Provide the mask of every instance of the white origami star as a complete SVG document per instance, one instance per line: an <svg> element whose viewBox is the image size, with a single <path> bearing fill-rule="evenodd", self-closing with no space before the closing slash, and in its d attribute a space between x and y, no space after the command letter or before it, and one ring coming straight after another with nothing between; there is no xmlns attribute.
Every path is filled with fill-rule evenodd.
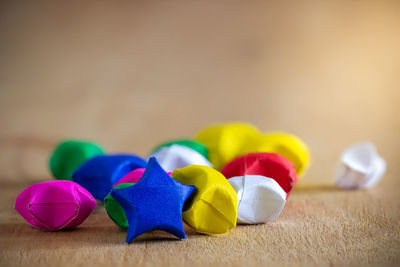
<svg viewBox="0 0 400 267"><path fill-rule="evenodd" d="M238 202L238 223L247 224L252 224L265 223L273 220L278 217L284 207L286 200L286 193L274 179L258 175L247 175L234 177L227 180L237 192Z"/></svg>
<svg viewBox="0 0 400 267"><path fill-rule="evenodd" d="M373 186L379 182L386 170L386 163L384 159L378 155L374 145L368 142L355 144L347 148L343 153L341 157L341 165L337 175L337 186L346 189L351 189L368 188Z"/></svg>
<svg viewBox="0 0 400 267"><path fill-rule="evenodd" d="M185 167L191 165L201 165L211 167L213 167L211 163L200 153L195 150L185 146L174 144L173 145L161 148L149 156L151 157L155 157L160 164L166 172L171 172L176 169Z"/></svg>

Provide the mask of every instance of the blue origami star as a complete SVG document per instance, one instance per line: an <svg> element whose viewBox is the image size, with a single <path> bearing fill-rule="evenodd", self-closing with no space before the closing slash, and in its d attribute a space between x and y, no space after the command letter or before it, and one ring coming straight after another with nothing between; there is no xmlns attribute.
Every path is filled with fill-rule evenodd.
<svg viewBox="0 0 400 267"><path fill-rule="evenodd" d="M146 232L157 229L166 231L182 239L186 238L183 227L182 218L182 211L184 203L194 190L195 186L190 186L184 185L176 181L165 172L154 157L150 158L143 175L139 182L132 186L121 189L112 189L111 195L123 208L127 217L129 224L126 243L129 243L138 236Z"/></svg>
<svg viewBox="0 0 400 267"><path fill-rule="evenodd" d="M138 168L142 168L146 166L146 161L143 159L135 155L123 154L118 154L114 155L104 155L93 157L80 166L72 175L73 181L79 184L85 188L96 198L103 201L114 185L117 182L128 173Z"/></svg>

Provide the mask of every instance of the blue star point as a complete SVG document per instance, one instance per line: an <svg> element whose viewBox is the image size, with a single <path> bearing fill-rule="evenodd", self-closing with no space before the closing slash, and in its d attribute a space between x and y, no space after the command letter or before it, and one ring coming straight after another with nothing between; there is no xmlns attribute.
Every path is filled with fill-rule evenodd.
<svg viewBox="0 0 400 267"><path fill-rule="evenodd" d="M123 208L126 214L129 224L126 243L130 243L133 239L146 232L157 229L166 231L182 239L186 239L182 221L182 211L184 203L194 190L193 186L184 185L176 181L172 178L164 171L155 158L151 157L149 160L144 173L139 182L132 186L121 189L112 189L111 194Z"/></svg>

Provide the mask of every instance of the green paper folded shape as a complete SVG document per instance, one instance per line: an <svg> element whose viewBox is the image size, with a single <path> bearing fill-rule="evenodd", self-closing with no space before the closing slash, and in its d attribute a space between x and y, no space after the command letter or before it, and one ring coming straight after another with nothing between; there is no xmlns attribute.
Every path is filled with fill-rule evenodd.
<svg viewBox="0 0 400 267"><path fill-rule="evenodd" d="M64 140L57 145L49 159L49 164L50 170L54 177L54 178L62 180L72 180L72 173L81 165L89 159L95 156L102 155L104 154L104 150L100 146L95 143L90 142L81 140Z"/></svg>
<svg viewBox="0 0 400 267"><path fill-rule="evenodd" d="M152 150L152 152L154 152L164 147L168 147L174 145L178 145L185 146L192 149L196 151L202 155L207 159L208 159L208 151L206 147L201 143L197 141L186 139L176 139L178 140L173 140L166 142L163 143L159 145Z"/></svg>
<svg viewBox="0 0 400 267"><path fill-rule="evenodd" d="M118 202L112 197L110 193L104 199L105 208L109 217L113 220L115 224L123 230L127 230L129 226L129 224L124 210ZM135 183L123 183L118 185L113 189L120 189L128 187L135 185Z"/></svg>

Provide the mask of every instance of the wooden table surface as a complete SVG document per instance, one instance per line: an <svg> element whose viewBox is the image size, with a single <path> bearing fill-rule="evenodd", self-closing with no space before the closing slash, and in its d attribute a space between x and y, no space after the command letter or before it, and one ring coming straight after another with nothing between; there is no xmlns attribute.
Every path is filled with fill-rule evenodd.
<svg viewBox="0 0 400 267"><path fill-rule="evenodd" d="M400 147L399 143L400 123L400 5L398 1L302 1L279 3L282 1L197 1L69 2L31 2L1 1L0 9L0 265L44 265L59 266L82 265L230 265L400 265ZM30 184L51 178L47 168L48 157L54 145L63 138L72 137L94 140L102 144L110 152L133 152L144 156L158 143L173 138L194 136L205 125L225 121L248 121L265 131L280 130L291 132L301 137L310 147L313 159L312 166L296 187L282 213L274 222L262 225L240 226L221 236L198 235L187 227L188 240L178 241L163 232L152 232L129 245L124 244L125 233L117 229L100 205L82 225L74 230L51 233L36 230L29 226L13 208L16 196ZM371 140L388 163L388 170L382 181L373 189L361 191L343 191L334 187L334 171L341 153L350 143Z"/></svg>

